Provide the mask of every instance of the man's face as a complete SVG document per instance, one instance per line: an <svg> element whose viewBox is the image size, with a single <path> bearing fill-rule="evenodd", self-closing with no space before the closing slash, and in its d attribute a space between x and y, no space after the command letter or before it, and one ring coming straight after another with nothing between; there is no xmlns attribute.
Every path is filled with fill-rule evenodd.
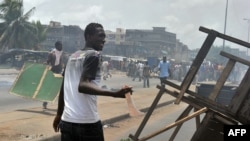
<svg viewBox="0 0 250 141"><path fill-rule="evenodd" d="M104 28L99 27L97 29L96 27L96 32L93 36L92 34L90 41L91 39L90 43L91 42L93 48L98 51L102 51L103 47L104 47L105 39L106 35L103 29Z"/></svg>
<svg viewBox="0 0 250 141"><path fill-rule="evenodd" d="M62 50L62 45L60 44L61 45L57 45L56 48L59 52L60 51Z"/></svg>
<svg viewBox="0 0 250 141"><path fill-rule="evenodd" d="M166 57L163 57L163 62L166 62Z"/></svg>

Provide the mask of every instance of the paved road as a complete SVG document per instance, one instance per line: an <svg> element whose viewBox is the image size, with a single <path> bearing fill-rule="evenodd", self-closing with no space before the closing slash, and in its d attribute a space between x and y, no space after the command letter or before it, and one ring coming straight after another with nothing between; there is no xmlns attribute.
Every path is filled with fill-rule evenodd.
<svg viewBox="0 0 250 141"><path fill-rule="evenodd" d="M9 91L13 83L16 79L17 75L17 72L11 73L13 70L8 75L8 70L4 70L4 72L1 72L0 77L0 113L8 112L9 111L13 111L21 109L26 109L34 107L42 107L42 103L43 102L30 99L26 99L9 93ZM101 85L106 87L109 89L118 89L124 84L133 86L135 90L138 88L142 88L143 86L143 81L139 82L138 78L134 81L133 82L131 77L128 77L123 74L125 73L120 72L116 72L116 76L120 74L120 77L118 77L108 78L107 80L103 80ZM159 79L155 78L151 78L153 79L150 79L150 83L151 87L155 87L159 83Z"/></svg>
<svg viewBox="0 0 250 141"><path fill-rule="evenodd" d="M18 110L23 109L27 109L35 107L42 107L42 103L43 102L30 99L26 99L22 97L8 93L17 76L17 74L0 74L0 113L1 113ZM123 85L128 85L133 86L133 88L136 92L136 89L144 87L143 86L143 81L139 81L138 77L134 82L131 77L127 77L124 73L118 72L120 73L119 77L108 78L107 80L103 80L101 84L104 88L111 89L118 89ZM150 87L154 89L156 85L160 83L158 78L151 78L150 81Z"/></svg>
<svg viewBox="0 0 250 141"><path fill-rule="evenodd" d="M21 109L25 109L34 107L38 107L42 105L43 104L39 101L36 101L28 99L23 98L9 93L9 91L11 87L17 76L16 74L13 74L9 75L0 75L0 113L2 113L16 110Z"/></svg>
<svg viewBox="0 0 250 141"><path fill-rule="evenodd" d="M14 75L10 77L0 77L1 86L0 89L1 93L0 98L0 102L1 106L0 111L2 112L15 110L28 108L29 107L39 107L41 106L41 102L39 102L22 98L12 95L8 94L7 92L13 82L13 81L15 77ZM143 117L138 117L140 118L130 118L124 121L118 122L114 124L115 128L110 128L104 129L105 135L105 136L109 136L110 141L116 141L119 136L119 140L123 138L127 138L129 134L134 134L139 125L140 124ZM146 126L145 129L142 134L143 135L150 133L159 129L162 125L166 125L172 123L179 115L179 114L183 109L178 106L178 110L173 107L171 108L170 106L167 110L168 105L164 108L160 108L160 112L157 113L159 114L153 114L150 120L154 121L150 123L150 126ZM106 85L108 89L109 88L117 89L119 88L124 84L130 85L133 86L135 91L140 90L138 89L143 87L143 83L138 81L139 80L133 81L131 80L133 79L124 75L115 75L117 76L106 80L107 81L102 81L102 86ZM157 136L157 138L153 138L152 141L155 140L166 140L172 132L165 132L169 134L161 134L164 136ZM151 78L153 79L150 79L151 88L155 88L156 85L159 84L159 79L155 78ZM188 130L181 133L182 137L184 136L185 138L190 137L192 130ZM188 125L189 128L193 126L191 122L191 125ZM118 126L119 130L115 127ZM184 130L188 128L183 128ZM115 133L120 133L118 134L113 134ZM145 90L147 89L149 88L145 88ZM180 138L180 140L182 139L184 138ZM1 103L6 103L4 104Z"/></svg>
<svg viewBox="0 0 250 141"><path fill-rule="evenodd" d="M187 104L183 103L182 103L178 105L173 104L157 109L155 109L153 113L149 119L147 123L140 134L139 139L146 137L172 124L173 124L183 111L186 108ZM115 123L111 126L104 129L105 136L111 140L109 141L118 141L122 139L128 139L130 134L134 136L138 129L144 117L143 115L142 117L132 118L126 119ZM196 120L192 119L183 124L180 130L174 140L175 141L189 141L192 137L195 131L195 121ZM149 139L147 140L150 141L164 141L169 140L175 128L175 127Z"/></svg>
<svg viewBox="0 0 250 141"><path fill-rule="evenodd" d="M18 75L14 74L6 75L7 74L1 75L0 73L0 113L1 113L18 110L22 109L26 109L34 107L42 107L42 102L30 99L26 99L22 97L20 97L16 95L10 94L9 91L11 87L17 76ZM141 88L143 87L143 81L139 82L138 79L136 81L132 81L132 78L128 77L124 75L121 75L121 77L110 78L105 81L103 80L101 85L106 87L109 89L119 89L122 85L127 84L125 85L130 85L134 87L134 89ZM157 85L159 81L158 79L154 78L152 78L150 82L152 87Z"/></svg>
<svg viewBox="0 0 250 141"><path fill-rule="evenodd" d="M168 125L172 124L179 116L183 111L186 108L187 104L183 103L179 104L181 105L176 105L174 104L163 107L154 111L147 124L142 131L139 138L144 137L161 129ZM144 117L145 116L140 116L142 117L135 118L131 118L120 121L117 122L111 125L108 125L104 130L106 138L108 138L112 141L117 141L123 139L127 139L129 136L129 134L135 135L135 134L138 129L140 124ZM174 140L177 141L190 140L192 136L195 131L195 123L194 119L192 119L187 122L185 122ZM127 78L125 75L122 80L124 80L123 82L114 84L113 81L117 82L122 79L116 80L110 80L104 81L103 80L104 84L113 86L117 88L118 87L123 83L125 82L126 84L134 86L135 89L140 88L142 88L142 82L136 81L131 81L131 78ZM151 141L165 141L169 139L174 130L174 128L171 129L148 140ZM153 79L150 79L151 87L155 87L159 83L159 79L155 78L151 78ZM174 81L176 84L180 84L180 82Z"/></svg>

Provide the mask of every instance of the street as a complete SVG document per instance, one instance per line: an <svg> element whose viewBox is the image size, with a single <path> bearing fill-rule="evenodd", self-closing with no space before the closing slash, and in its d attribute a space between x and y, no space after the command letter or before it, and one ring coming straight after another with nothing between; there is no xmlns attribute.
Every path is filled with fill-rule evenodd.
<svg viewBox="0 0 250 141"><path fill-rule="evenodd" d="M12 94L9 93L9 91L17 76L17 74L5 75L7 74L3 75L0 74L0 113L1 113L18 110L31 108L36 107L41 107L42 109L42 103L43 102L30 99L28 99ZM130 78L122 74L121 77L115 77L106 79L108 80L103 80L101 84L104 88L111 89L118 89L122 87L122 85L128 85L133 86L134 89L141 88L143 87L143 81L139 82L137 77L136 81L132 81L132 78ZM152 87L154 87L158 84L159 80L155 78L152 78L150 81Z"/></svg>
<svg viewBox="0 0 250 141"><path fill-rule="evenodd" d="M41 108L42 102L24 98L14 95L8 93L8 91L15 80L16 75L2 75L0 78L0 88L1 92L0 97L0 102L1 106L0 109L0 113L5 113L13 111L20 111L35 107ZM147 124L139 137L142 137L158 130L174 122L180 114L186 107L185 103L181 103L183 104L177 105L171 104L161 108L155 110L149 120ZM138 128L144 116L138 116L140 117L135 117L116 122L111 125L104 125L104 132L105 138L109 141L118 141L122 139L127 139L130 134L134 134ZM150 88L143 88L143 81L139 82L139 80L132 81L132 78L127 76L123 73L118 72L112 76L112 77L102 81L101 86L108 89L119 89L123 85L127 85L132 86L136 94L134 98L139 97L143 98L144 93L137 93L143 90L150 90L154 89L157 93L156 85L160 83L158 78L150 78ZM186 122L181 129L177 135L176 140L184 140L191 137L193 133L195 128L192 128L196 125L194 123L191 119L190 122ZM171 129L149 140L155 141L159 141L168 139L172 133L173 129ZM55 103L51 105L52 110L44 113L45 115L48 114L49 121L48 122L50 131L51 121L53 118L54 108ZM36 133L43 134L44 137L48 135L54 133L44 132L43 128L47 128L40 125L40 130L38 131L34 130ZM111 100L104 97L100 97L100 105L107 100ZM25 128L28 132L30 128L34 128L32 124L28 124L27 129ZM100 114L104 116L102 113L105 113L104 109L100 106ZM28 137L33 138L35 134L30 133ZM43 115L32 115L35 116L40 117ZM53 138L52 140L58 140L58 138ZM151 105L150 101L147 105ZM155 99L153 95L152 100ZM42 114L41 111L37 113ZM24 132L24 126L22 129ZM156 92L152 95L157 94ZM119 101L118 99L114 101ZM8 120L3 120L4 122ZM3 126L4 128L7 124ZM126 113L126 109L124 112ZM108 116L112 116L112 114Z"/></svg>
<svg viewBox="0 0 250 141"><path fill-rule="evenodd" d="M163 107L155 110L148 121L141 133L139 137L139 139L147 136L175 122L175 121L183 111L186 108L187 104L183 103L179 104L181 105L176 105L174 104ZM105 136L108 136L111 140L109 141L118 141L122 139L128 139L130 134L131 135L135 135L136 132L144 117L145 116L140 116L142 117L131 118L123 120L113 124L112 126L104 129ZM192 119L183 124L180 130L174 140L175 141L189 141L194 133L195 131L195 121L196 120ZM173 128L168 130L148 140L149 141L164 141L169 140L175 128L176 127Z"/></svg>
<svg viewBox="0 0 250 141"><path fill-rule="evenodd" d="M178 105L173 104L157 109L156 108L141 133L139 137L140 138L141 138L148 135L153 133L175 122L180 115L187 106L187 104L183 103L182 103ZM136 117L123 120L115 123L111 125L104 129L105 138L111 139L108 141L119 141L122 139L128 139L130 134L135 135L135 134L139 127L144 117L145 116L139 116L141 117ZM186 141L190 140L195 131L195 121L196 120L192 119L184 123L179 132L175 138L174 141ZM164 141L168 140L171 136L175 128L175 127L150 139L148 140L151 141ZM139 88L142 88L142 83L144 82L138 82L138 78L136 81L131 81L131 78L124 76L122 80L127 84L133 86L135 90ZM115 83L115 85L112 79L114 79L112 77L111 79L106 81L101 81L105 84L112 87L117 88L122 84L120 83ZM158 78L152 78L151 77L150 82L151 87L155 88L156 85L160 83ZM179 85L180 83L181 82L173 81L175 83ZM117 82L119 81L118 79Z"/></svg>
<svg viewBox="0 0 250 141"><path fill-rule="evenodd" d="M34 107L38 107L42 105L42 102L38 101L30 100L32 99L27 99L11 94L9 94L9 91L11 87L17 76L16 74L12 74L10 75L0 75L0 113L1 113L18 110L22 109L26 109Z"/></svg>

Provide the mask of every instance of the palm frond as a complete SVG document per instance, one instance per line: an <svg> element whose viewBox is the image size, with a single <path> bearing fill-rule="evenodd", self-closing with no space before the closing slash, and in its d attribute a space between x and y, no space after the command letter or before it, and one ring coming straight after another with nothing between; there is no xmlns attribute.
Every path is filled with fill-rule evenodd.
<svg viewBox="0 0 250 141"><path fill-rule="evenodd" d="M36 26L29 22L28 21L30 17L34 12L35 11L35 7L31 8L29 11L24 14L23 13L23 0L4 0L4 2L0 3L0 19L4 22L0 23L0 48L4 49L7 48L34 48L36 45L40 40L40 31L39 27Z"/></svg>
<svg viewBox="0 0 250 141"><path fill-rule="evenodd" d="M36 8L34 7L32 8L22 16L20 17L24 19L23 20L27 21L27 19L28 21L30 17L34 12Z"/></svg>

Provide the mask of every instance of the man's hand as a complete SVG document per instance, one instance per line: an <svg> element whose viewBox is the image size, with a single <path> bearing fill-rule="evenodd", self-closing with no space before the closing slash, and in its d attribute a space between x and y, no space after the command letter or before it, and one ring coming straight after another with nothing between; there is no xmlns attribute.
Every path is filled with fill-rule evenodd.
<svg viewBox="0 0 250 141"><path fill-rule="evenodd" d="M54 131L57 132L59 131L59 124L61 120L61 115L56 115L55 119L54 117L53 125Z"/></svg>
<svg viewBox="0 0 250 141"><path fill-rule="evenodd" d="M115 93L114 97L121 98L125 98L125 94L129 93L132 94L133 90L132 91L132 87L126 85L121 88L123 89L121 89Z"/></svg>

